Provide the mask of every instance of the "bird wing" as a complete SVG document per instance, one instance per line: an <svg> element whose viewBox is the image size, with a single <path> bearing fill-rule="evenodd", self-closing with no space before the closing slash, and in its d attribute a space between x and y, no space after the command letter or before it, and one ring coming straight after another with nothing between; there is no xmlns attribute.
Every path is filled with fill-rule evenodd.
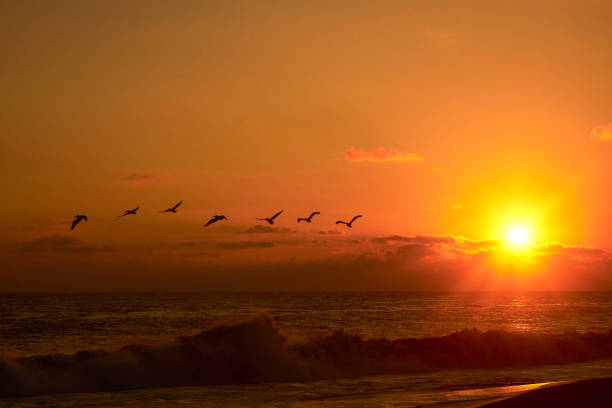
<svg viewBox="0 0 612 408"><path fill-rule="evenodd" d="M131 211L135 212L141 207L139 206L138 206Z"/></svg>
<svg viewBox="0 0 612 408"><path fill-rule="evenodd" d="M86 221L88 221L88 219L86 215L83 215L80 217Z"/></svg>
<svg viewBox="0 0 612 408"><path fill-rule="evenodd" d="M357 219L363 216L361 215L355 215L357 216L353 217L349 223L350 224L351 224Z"/></svg>
<svg viewBox="0 0 612 408"><path fill-rule="evenodd" d="M223 220L228 218L223 215L215 215L204 225L207 226L218 221Z"/></svg>
<svg viewBox="0 0 612 408"><path fill-rule="evenodd" d="M308 218L310 219L314 216L320 214L320 212L316 211L317 212L312 212L310 216Z"/></svg>
<svg viewBox="0 0 612 408"><path fill-rule="evenodd" d="M304 218L298 218L297 221L298 223L302 221L303 220L307 220Z"/></svg>
<svg viewBox="0 0 612 408"><path fill-rule="evenodd" d="M173 207L172 206L172 210L176 210L183 202L182 200L180 201Z"/></svg>
<svg viewBox="0 0 612 408"><path fill-rule="evenodd" d="M271 217L270 216L270 220L273 220L280 215L283 211L284 210L281 210Z"/></svg>
<svg viewBox="0 0 612 408"><path fill-rule="evenodd" d="M335 222L337 223L335 224L348 224L346 222L339 220Z"/></svg>
<svg viewBox="0 0 612 408"><path fill-rule="evenodd" d="M72 231L79 222L80 222L80 218L77 218L73 220L71 225L71 229Z"/></svg>

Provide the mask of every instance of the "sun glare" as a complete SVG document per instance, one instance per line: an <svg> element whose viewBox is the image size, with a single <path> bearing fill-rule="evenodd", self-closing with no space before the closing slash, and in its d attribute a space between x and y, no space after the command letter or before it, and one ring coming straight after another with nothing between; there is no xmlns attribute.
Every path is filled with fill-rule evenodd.
<svg viewBox="0 0 612 408"><path fill-rule="evenodd" d="M510 229L507 236L510 242L515 245L525 245L528 241L528 233L526 229L519 226L517 226Z"/></svg>

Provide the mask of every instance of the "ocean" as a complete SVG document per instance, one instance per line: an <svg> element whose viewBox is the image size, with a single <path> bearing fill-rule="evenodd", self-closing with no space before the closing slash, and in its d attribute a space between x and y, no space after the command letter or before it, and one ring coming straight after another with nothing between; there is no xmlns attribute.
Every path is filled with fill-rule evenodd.
<svg viewBox="0 0 612 408"><path fill-rule="evenodd" d="M155 293L95 294L0 294L0 407L100 407L243 406L346 407L371 406L390 407L437 406L468 407L553 382L612 375L612 292L484 292L480 293L364 292L356 293Z"/></svg>

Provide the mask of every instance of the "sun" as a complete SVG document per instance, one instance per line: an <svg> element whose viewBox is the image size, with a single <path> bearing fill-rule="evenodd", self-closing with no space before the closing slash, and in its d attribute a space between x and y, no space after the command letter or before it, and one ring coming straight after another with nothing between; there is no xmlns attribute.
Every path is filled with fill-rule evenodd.
<svg viewBox="0 0 612 408"><path fill-rule="evenodd" d="M516 226L511 228L508 232L507 237L510 242L515 245L520 246L525 245L529 239L529 235L527 230L523 227L519 226Z"/></svg>

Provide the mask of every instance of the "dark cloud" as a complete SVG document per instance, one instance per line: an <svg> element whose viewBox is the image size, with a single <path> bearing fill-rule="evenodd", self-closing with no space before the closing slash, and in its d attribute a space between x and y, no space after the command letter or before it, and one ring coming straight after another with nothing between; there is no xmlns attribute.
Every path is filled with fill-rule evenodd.
<svg viewBox="0 0 612 408"><path fill-rule="evenodd" d="M195 247L197 244L197 242L193 241L183 241L177 243L176 246L181 247Z"/></svg>
<svg viewBox="0 0 612 408"><path fill-rule="evenodd" d="M270 248L274 247L274 244L270 242L260 241L241 241L239 242L224 242L218 243L218 247L231 250L236 249L249 249L266 248Z"/></svg>
<svg viewBox="0 0 612 408"><path fill-rule="evenodd" d="M402 257L415 257L419 258L421 257L437 255L437 251L433 250L431 246L423 244L408 244L410 245L405 245L398 247L396 251L396 255Z"/></svg>
<svg viewBox="0 0 612 408"><path fill-rule="evenodd" d="M323 230L319 231L319 234L324 235L341 235L342 233L342 232L335 230Z"/></svg>
<svg viewBox="0 0 612 408"><path fill-rule="evenodd" d="M56 235L54 236L42 237L21 244L18 249L23 252L69 252L80 253L103 252L112 250L112 247L108 246L97 246L83 243L81 240L71 236L62 236Z"/></svg>
<svg viewBox="0 0 612 408"><path fill-rule="evenodd" d="M409 237L397 235L392 236L372 238L372 242L380 244L385 244L395 242L411 243L430 244L449 244L456 243L456 239L451 236L417 236Z"/></svg>
<svg viewBox="0 0 612 408"><path fill-rule="evenodd" d="M519 254L507 249L506 242L493 240L474 241L458 236L406 236L379 237L378 245L368 244L373 237L359 239L362 244L355 244L356 239L331 239L303 242L311 246L294 251L291 246L301 241L287 243L270 240L249 240L230 242L203 241L192 247L190 239L184 238L173 246L180 252L170 257L163 251L129 252L129 262L122 258L119 250L112 255L121 257L121 263L91 263L91 272L85 280L81 275L83 256L50 257L43 260L47 268L54 271L52 279L39 273L38 256L21 257L10 266L0 270L0 284L12 291L24 290L28 284L33 288L41 288L41 278L51 288L72 287L84 292L98 286L86 286L94 282L102 288L114 288L148 290L426 290L612 290L612 253L596 248L555 244L534 246ZM77 251L97 250L70 236L41 238L23 245L23 251ZM137 267L144 255L150 261L146 273ZM120 280L109 280L109 271L121 270ZM255 252L267 248L276 248L263 254Z"/></svg>
<svg viewBox="0 0 612 408"><path fill-rule="evenodd" d="M125 181L147 181L155 179L155 176L151 174L140 174L134 173L129 175L124 178Z"/></svg>
<svg viewBox="0 0 612 408"><path fill-rule="evenodd" d="M277 228L268 226L260 225L256 225L243 232L246 233L252 234L265 233L296 233L296 231L288 228Z"/></svg>

